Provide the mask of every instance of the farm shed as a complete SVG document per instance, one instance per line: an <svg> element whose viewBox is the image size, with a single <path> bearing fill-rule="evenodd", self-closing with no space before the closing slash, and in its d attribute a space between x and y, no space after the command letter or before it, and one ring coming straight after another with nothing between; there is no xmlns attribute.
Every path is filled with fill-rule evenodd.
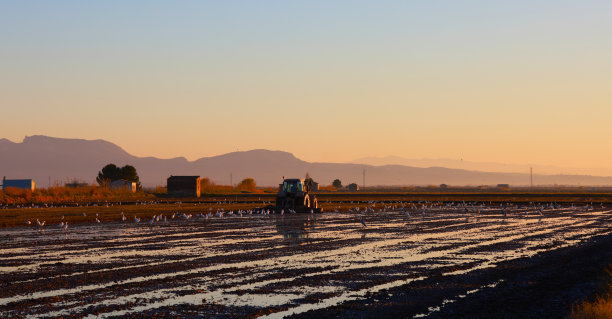
<svg viewBox="0 0 612 319"><path fill-rule="evenodd" d="M319 184L318 182L314 182L313 180L311 187L311 191L319 191L320 187L319 189Z"/></svg>
<svg viewBox="0 0 612 319"><path fill-rule="evenodd" d="M137 188L137 186L135 182L124 180L115 180L110 183L110 189L115 190L127 190L131 192L136 192Z"/></svg>
<svg viewBox="0 0 612 319"><path fill-rule="evenodd" d="M65 187L68 188L82 188L90 186L88 184L83 182L73 181L74 182L66 183L65 182Z"/></svg>
<svg viewBox="0 0 612 319"><path fill-rule="evenodd" d="M3 177L2 187L2 191L3 190L8 187L12 187L22 189L28 189L32 191L36 190L35 189L35 182L31 179L6 179L6 177Z"/></svg>
<svg viewBox="0 0 612 319"><path fill-rule="evenodd" d="M200 197L200 176L170 176L167 180L167 192L169 196L182 197Z"/></svg>

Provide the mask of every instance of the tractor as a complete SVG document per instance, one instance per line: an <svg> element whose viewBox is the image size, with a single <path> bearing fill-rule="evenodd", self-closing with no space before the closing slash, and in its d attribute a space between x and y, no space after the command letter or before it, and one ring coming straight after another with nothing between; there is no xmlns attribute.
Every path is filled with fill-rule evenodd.
<svg viewBox="0 0 612 319"><path fill-rule="evenodd" d="M276 198L276 204L275 209L278 213L283 210L287 212L292 211L306 213L316 212L317 213L321 212L321 208L319 208L316 196L312 192L312 186L313 180L309 178L307 179L284 179L283 183L279 185L279 191Z"/></svg>

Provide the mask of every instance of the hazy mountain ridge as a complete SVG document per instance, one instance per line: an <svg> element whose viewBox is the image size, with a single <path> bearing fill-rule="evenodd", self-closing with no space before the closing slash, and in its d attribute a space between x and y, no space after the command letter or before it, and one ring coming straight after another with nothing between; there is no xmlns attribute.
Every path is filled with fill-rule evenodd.
<svg viewBox="0 0 612 319"><path fill-rule="evenodd" d="M366 164L375 166L392 165L399 165L425 168L436 167L440 167L488 172L507 173L529 173L531 168L533 168L533 172L538 174L553 175L561 174L562 175L587 175L612 176L612 169L600 168L589 168L562 167L551 165L542 165L514 164L491 162L477 162L460 159L442 158L405 158L391 155L382 157L367 157L356 159L349 163ZM599 174L592 174L593 171L602 172Z"/></svg>
<svg viewBox="0 0 612 319"><path fill-rule="evenodd" d="M46 187L50 182L62 184L75 178L93 184L97 173L105 164L112 163L121 166L128 164L137 168L143 187L164 186L169 175L198 175L211 178L215 182L221 184L237 183L244 178L252 176L260 186L274 186L281 182L283 177L304 177L307 172L323 185L329 185L337 177L345 184L353 182L363 185L363 171L366 171L366 185L438 185L442 183L453 185L495 185L503 182L512 185L529 185L529 174L513 173L494 173L452 168L436 167L423 168L401 165L385 165L377 166L365 164L345 163L311 163L296 158L293 154L282 151L273 151L260 149L230 153L189 161L183 157L168 159L161 159L153 157L137 157L130 154L115 144L102 140L67 139L42 136L29 136L20 143L15 143L5 139L0 139L0 175L9 178L33 178L39 187ZM583 185L602 186L612 185L612 177L605 177L581 175L534 175L534 184L539 185Z"/></svg>

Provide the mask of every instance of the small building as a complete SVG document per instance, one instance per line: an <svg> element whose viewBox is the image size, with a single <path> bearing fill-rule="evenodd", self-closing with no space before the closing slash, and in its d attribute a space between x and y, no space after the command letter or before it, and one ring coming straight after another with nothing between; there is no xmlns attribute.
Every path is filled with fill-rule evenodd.
<svg viewBox="0 0 612 319"><path fill-rule="evenodd" d="M316 182L313 181L311 185L311 191L319 191L319 184L320 183Z"/></svg>
<svg viewBox="0 0 612 319"><path fill-rule="evenodd" d="M137 186L136 182L129 181L121 179L120 180L116 180L111 182L110 185L110 189L113 190L126 190L132 192L136 192L137 188Z"/></svg>
<svg viewBox="0 0 612 319"><path fill-rule="evenodd" d="M356 183L352 183L347 186L347 187L349 191L359 191L359 187Z"/></svg>
<svg viewBox="0 0 612 319"><path fill-rule="evenodd" d="M88 187L88 185L89 184L76 181L72 181L74 182L66 183L65 182L65 187L68 188L81 188Z"/></svg>
<svg viewBox="0 0 612 319"><path fill-rule="evenodd" d="M6 177L3 177L2 188L3 192L7 187L12 187L22 189L28 189L32 191L36 190L35 189L35 182L31 179L6 179Z"/></svg>
<svg viewBox="0 0 612 319"><path fill-rule="evenodd" d="M169 196L180 197L200 197L201 190L200 185L200 176L170 176L167 180L167 192Z"/></svg>

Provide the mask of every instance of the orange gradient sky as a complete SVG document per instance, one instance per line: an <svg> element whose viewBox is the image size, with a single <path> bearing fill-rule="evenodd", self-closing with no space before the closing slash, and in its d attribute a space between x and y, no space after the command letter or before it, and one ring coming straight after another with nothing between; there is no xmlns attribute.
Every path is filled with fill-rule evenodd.
<svg viewBox="0 0 612 319"><path fill-rule="evenodd" d="M3 2L0 6L0 105L2 117L0 136L17 142L30 135L109 140L137 156L200 158L228 152L260 148L288 151L307 161L343 162L362 157L394 155L410 158L461 158L472 161L512 163L584 168L597 175L612 168L612 2L608 1L475 1L229 1L135 2L125 1L94 3L78 1Z"/></svg>

